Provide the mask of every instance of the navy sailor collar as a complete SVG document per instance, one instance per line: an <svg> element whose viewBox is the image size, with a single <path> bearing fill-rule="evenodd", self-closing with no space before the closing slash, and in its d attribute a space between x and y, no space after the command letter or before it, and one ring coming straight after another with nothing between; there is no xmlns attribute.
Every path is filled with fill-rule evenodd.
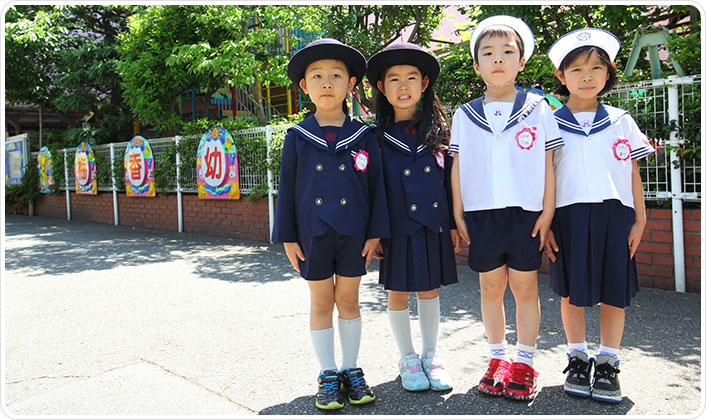
<svg viewBox="0 0 706 420"><path fill-rule="evenodd" d="M564 105L555 111L554 115L560 129L575 134L586 136L599 132L611 125L628 112L617 108L606 106L599 102L597 109L591 128L590 132L586 134L568 107Z"/></svg>
<svg viewBox="0 0 706 420"><path fill-rule="evenodd" d="M403 121L395 124L385 131L384 136L385 141L397 149L406 154L412 156L418 156L425 151L427 147L426 144L420 143L417 136L416 131L411 134L407 133L406 129L409 125L409 121Z"/></svg>
<svg viewBox="0 0 706 420"><path fill-rule="evenodd" d="M347 149L359 141L363 136L371 127L358 121L352 119L346 116L338 138L336 144L335 153L343 149ZM311 144L329 152L328 142L324 139L324 134L313 114L299 123L289 128L297 131L303 139L308 140Z"/></svg>
<svg viewBox="0 0 706 420"><path fill-rule="evenodd" d="M505 131L521 121L529 115L534 109L544 98L535 94L518 91L514 101L511 113L505 126L502 131ZM491 133L493 133L484 111L483 97L479 97L465 104L461 107L472 122L481 128Z"/></svg>

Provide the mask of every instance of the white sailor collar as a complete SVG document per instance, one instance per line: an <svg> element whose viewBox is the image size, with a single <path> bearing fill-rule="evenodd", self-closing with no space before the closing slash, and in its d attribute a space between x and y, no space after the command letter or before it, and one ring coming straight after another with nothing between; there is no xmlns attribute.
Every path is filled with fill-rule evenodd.
<svg viewBox="0 0 706 420"><path fill-rule="evenodd" d="M502 131L507 130L527 117L544 98L542 96L521 91L518 91L514 101L511 113L505 126ZM473 123L492 134L492 130L485 114L483 102L483 97L479 97L461 106L461 108Z"/></svg>
<svg viewBox="0 0 706 420"><path fill-rule="evenodd" d="M553 113L560 129L575 134L587 136L597 133L608 127L629 112L621 109L599 103L590 131L587 135L575 118L573 114L567 106L562 106Z"/></svg>
<svg viewBox="0 0 706 420"><path fill-rule="evenodd" d="M367 131L371 130L372 127L350 118L346 117L342 126L336 143L335 152L349 148L359 141ZM291 127L290 130L296 130L302 138L308 141L312 144L324 150L329 151L328 143L324 137L323 131L313 115L311 115L299 123Z"/></svg>
<svg viewBox="0 0 706 420"><path fill-rule="evenodd" d="M414 156L418 156L426 151L428 145L421 143L420 145L416 131L416 127L409 127L409 121L403 121L395 124L384 133L384 138L386 142L407 155Z"/></svg>

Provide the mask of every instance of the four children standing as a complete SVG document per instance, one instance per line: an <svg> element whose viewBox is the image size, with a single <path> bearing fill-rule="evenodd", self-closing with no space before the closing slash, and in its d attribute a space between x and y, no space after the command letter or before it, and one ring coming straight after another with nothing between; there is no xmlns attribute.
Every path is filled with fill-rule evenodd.
<svg viewBox="0 0 706 420"><path fill-rule="evenodd" d="M642 185L636 161L654 150L627 112L599 103L598 96L610 90L616 78L614 60L620 44L610 32L590 28L572 32L558 40L548 52L568 103L553 113L543 97L518 90L513 82L534 51L534 37L525 22L510 16L495 16L479 23L470 41L475 69L487 86L484 94L457 109L451 127L432 88L441 71L435 56L411 43L395 43L371 57L367 64L361 52L330 38L314 41L293 55L286 73L316 104L316 112L289 130L283 148L273 241L284 243L288 259L309 285L311 300L310 322L311 338L320 367L315 405L322 409L339 409L344 403L365 404L376 399L357 363L361 329L358 289L372 256L380 258L380 282L388 292L388 317L401 358L398 364L403 388L409 391L449 390L453 385L436 348L440 319L438 288L458 282L454 254L460 250L462 240L469 245L468 266L479 273L482 316L490 351L489 367L477 386L480 392L528 401L536 395L538 372L532 367L540 321L537 275L543 249L550 258L550 286L561 298L561 313L569 348L565 392L611 402L621 401L618 352L625 320L624 308L638 290L634 256L646 222ZM367 76L376 94L376 125L369 126L347 117L346 97L367 71ZM601 304L601 347L597 356L588 358L583 307ZM509 283L516 305L517 352L512 364L505 338L504 292ZM416 293L422 342L420 354L412 343L408 304L411 291ZM338 328L343 358L339 369L334 357L333 307L338 311Z"/></svg>

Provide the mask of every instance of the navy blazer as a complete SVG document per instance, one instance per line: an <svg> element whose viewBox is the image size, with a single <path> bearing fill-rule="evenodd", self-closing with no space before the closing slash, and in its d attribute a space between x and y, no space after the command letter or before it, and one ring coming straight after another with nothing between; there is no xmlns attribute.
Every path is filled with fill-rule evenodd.
<svg viewBox="0 0 706 420"><path fill-rule="evenodd" d="M411 235L424 225L435 232L441 232L456 228L452 213L452 199L450 181L453 158L444 152L433 153L419 141L414 127L407 128L410 121L403 121L395 124L384 133L384 140L382 148L384 177L389 209L392 236Z"/></svg>
<svg viewBox="0 0 706 420"><path fill-rule="evenodd" d="M371 127L358 121L346 118L339 134L334 152L330 151L321 128L313 114L288 130L283 144L279 187L272 238L273 242L298 242L298 238L323 235L331 227L339 234L370 238L390 237L388 209L382 174L382 163L379 143Z"/></svg>

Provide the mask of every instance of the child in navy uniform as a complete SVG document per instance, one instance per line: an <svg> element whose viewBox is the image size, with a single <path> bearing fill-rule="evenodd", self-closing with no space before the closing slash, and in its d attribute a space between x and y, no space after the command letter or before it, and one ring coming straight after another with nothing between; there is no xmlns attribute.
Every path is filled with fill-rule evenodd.
<svg viewBox="0 0 706 420"><path fill-rule="evenodd" d="M622 338L625 320L625 308L638 290L635 256L646 222L643 188L636 160L652 153L654 149L627 111L601 104L597 97L611 90L616 80L615 59L620 47L620 41L611 33L600 29L589 28L569 32L553 44L548 54L556 68L555 74L562 84L556 93L568 97L568 102L554 113L566 144L555 156L557 188L556 195L556 211L549 238L552 247L546 247L550 257L550 286L561 298L562 319L567 340L569 362L564 387L566 393L611 402L619 402L622 398L618 376L618 350ZM599 352L593 359L588 357L585 336L585 308L600 303L601 341ZM592 384L590 375L592 363L595 367Z"/></svg>
<svg viewBox="0 0 706 420"><path fill-rule="evenodd" d="M489 366L479 385L479 391L493 395L503 395L511 399L527 400L535 398L537 373L532 366L540 322L537 271L541 264L541 254L554 212L554 174L552 164L553 150L563 144L549 104L540 96L517 90L514 84L516 76L524 67L534 48L534 38L529 27L519 19L509 16L494 16L483 21L474 29L470 43L476 72L480 74L487 86L484 96L473 100L459 108L453 118L450 150L456 152L452 172L454 215L460 236L469 244L468 266L479 273L481 292L481 313L491 353ZM503 298L508 282L516 303L517 354L514 363L510 364L505 337L505 316Z"/></svg>
<svg viewBox="0 0 706 420"><path fill-rule="evenodd" d="M288 77L306 92L316 106L316 112L288 131L283 145L279 190L272 238L274 242L283 242L288 259L309 285L311 298L310 333L320 368L315 405L323 410L343 408L344 398L341 388L346 390L350 404L364 404L374 400L375 396L364 380L362 369L356 365L361 335L361 322L358 296L361 277L365 272L380 238L389 236L389 221L382 173L380 148L372 128L348 117L345 102L347 95L364 75L366 61L359 51L336 40L325 38L310 43L291 58L287 70ZM335 305L338 312L338 326L343 358L339 371L334 356L334 332L332 318Z"/></svg>
<svg viewBox="0 0 706 420"><path fill-rule="evenodd" d="M415 44L402 42L393 44L369 59L367 73L370 83L377 91L376 107L378 136L382 146L383 170L390 214L391 238L381 240L381 258L380 281L388 292L388 316L401 358L398 364L403 388L410 391L419 391L431 388L438 391L451 389L452 382L435 350L440 320L440 307L437 289L441 285L448 285L458 282L454 254L462 247L450 211L451 195L446 186L449 181L450 159L447 154L450 127L432 87L441 69L436 58ZM421 359L414 349L411 338L408 304L410 292L417 293L422 342Z"/></svg>

